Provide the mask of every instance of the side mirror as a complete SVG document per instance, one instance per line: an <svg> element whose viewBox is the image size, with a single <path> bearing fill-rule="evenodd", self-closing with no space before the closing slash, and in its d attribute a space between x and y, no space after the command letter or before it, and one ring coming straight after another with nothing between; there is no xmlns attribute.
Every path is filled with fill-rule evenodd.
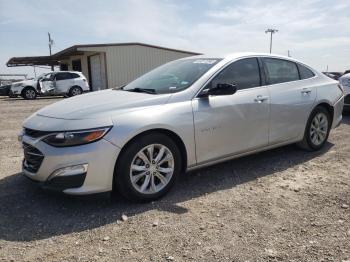
<svg viewBox="0 0 350 262"><path fill-rule="evenodd" d="M237 88L235 84L222 83L218 83L215 87L209 88L204 89L199 95L199 97L217 96L228 95L232 95L237 92Z"/></svg>

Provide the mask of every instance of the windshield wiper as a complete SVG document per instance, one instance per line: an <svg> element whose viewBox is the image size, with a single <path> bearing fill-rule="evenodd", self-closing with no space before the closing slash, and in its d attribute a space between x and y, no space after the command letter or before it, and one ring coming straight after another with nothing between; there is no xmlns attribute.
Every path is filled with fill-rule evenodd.
<svg viewBox="0 0 350 262"><path fill-rule="evenodd" d="M135 87L137 88L129 89L124 89L124 91L136 92L145 93L152 94L156 94L156 90L154 89L147 88L143 88Z"/></svg>

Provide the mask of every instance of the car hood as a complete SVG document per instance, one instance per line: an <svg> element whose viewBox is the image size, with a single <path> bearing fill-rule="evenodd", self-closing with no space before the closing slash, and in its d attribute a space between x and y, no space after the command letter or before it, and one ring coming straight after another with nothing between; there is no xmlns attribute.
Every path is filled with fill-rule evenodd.
<svg viewBox="0 0 350 262"><path fill-rule="evenodd" d="M22 86L32 86L36 83L35 82L34 80L23 80L21 81L20 81L12 83L11 87L12 85L12 87L15 86L19 86L20 83Z"/></svg>
<svg viewBox="0 0 350 262"><path fill-rule="evenodd" d="M107 90L99 91L81 95L60 101L45 107L37 112L36 115L54 118L67 119L90 119L104 117L112 117L113 115L141 109L145 107L161 105L166 103L171 95L170 94L162 95L157 95L116 90L109 89Z"/></svg>

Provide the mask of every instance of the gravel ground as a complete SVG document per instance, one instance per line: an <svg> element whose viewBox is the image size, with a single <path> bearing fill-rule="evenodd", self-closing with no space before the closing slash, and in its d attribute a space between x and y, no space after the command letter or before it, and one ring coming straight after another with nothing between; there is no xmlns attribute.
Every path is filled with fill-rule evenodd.
<svg viewBox="0 0 350 262"><path fill-rule="evenodd" d="M0 98L0 261L200 261L350 261L350 116L345 116L342 125L331 133L329 142L321 152L308 153L289 146L231 161L182 176L173 190L162 200L147 204L134 204L118 198L111 199L104 195L76 198L43 191L22 176L20 171L22 152L16 136L24 119L36 110L62 98L43 98L32 101L17 99Z"/></svg>

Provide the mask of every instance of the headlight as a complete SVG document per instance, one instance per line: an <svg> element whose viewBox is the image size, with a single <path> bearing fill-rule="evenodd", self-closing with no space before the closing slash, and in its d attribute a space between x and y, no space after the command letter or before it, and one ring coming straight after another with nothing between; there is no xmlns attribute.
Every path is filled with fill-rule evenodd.
<svg viewBox="0 0 350 262"><path fill-rule="evenodd" d="M112 127L103 127L101 128L86 130L66 132L55 133L44 138L43 141L48 144L57 147L64 147L81 145L91 143L97 141L103 137L111 128Z"/></svg>

